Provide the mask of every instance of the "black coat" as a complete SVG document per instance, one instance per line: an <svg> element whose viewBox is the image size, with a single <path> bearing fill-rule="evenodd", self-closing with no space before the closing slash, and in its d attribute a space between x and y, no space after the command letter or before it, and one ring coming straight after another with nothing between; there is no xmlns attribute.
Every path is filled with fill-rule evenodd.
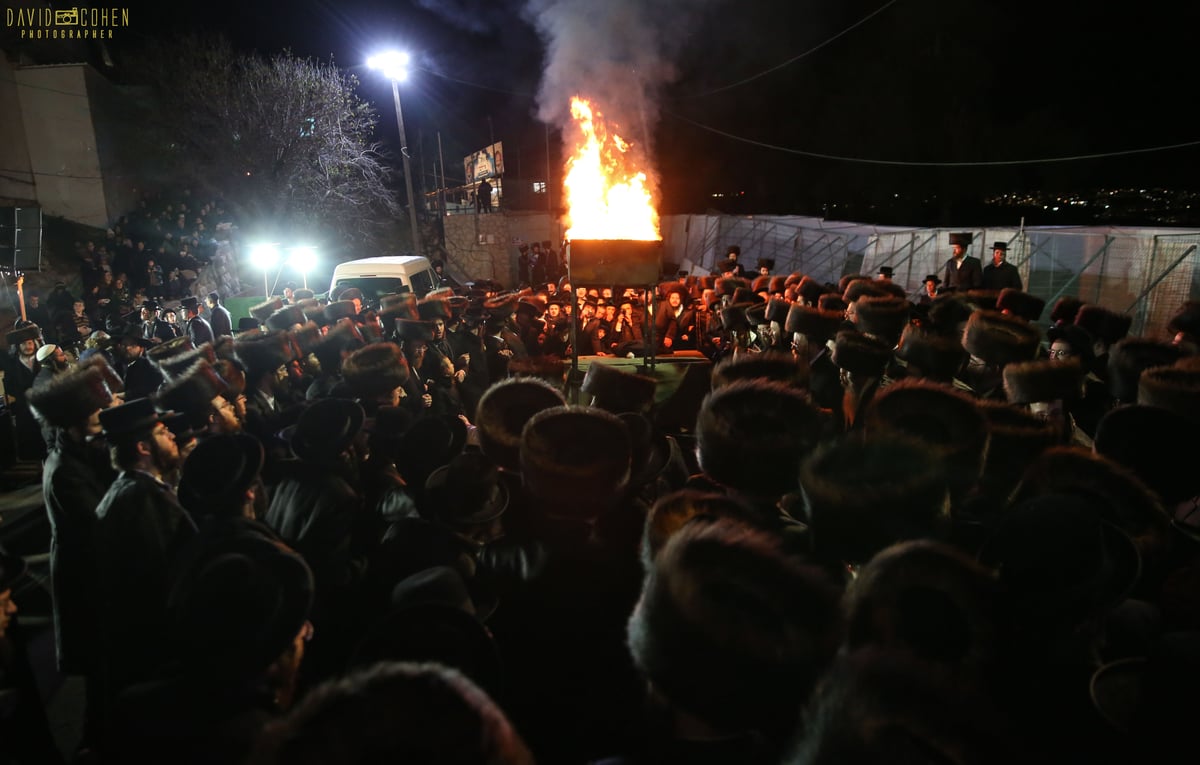
<svg viewBox="0 0 1200 765"><path fill-rule="evenodd" d="M196 347L214 340L214 333L213 329L206 319L198 316L187 319L186 326L186 333L189 338Z"/></svg>
<svg viewBox="0 0 1200 765"><path fill-rule="evenodd" d="M271 492L271 502L262 520L303 556L312 570L317 591L326 596L353 584L361 577L367 541L363 538L374 525L369 513L364 509L363 498L335 468L301 461L293 461L283 466L281 479Z"/></svg>
<svg viewBox="0 0 1200 765"><path fill-rule="evenodd" d="M943 279L945 289L953 289L959 291L982 288L983 284L983 275L980 260L970 256L964 256L961 265L956 265L953 257L947 260L944 270Z"/></svg>
<svg viewBox="0 0 1200 765"><path fill-rule="evenodd" d="M217 337L233 335L232 324L232 318L230 313L223 305L218 305L210 310L210 317L209 321L213 335Z"/></svg>
<svg viewBox="0 0 1200 765"><path fill-rule="evenodd" d="M85 445L71 439L61 431L57 431L43 469L43 492L51 529L50 565L53 590L53 611L59 671L70 674L86 674L92 668L96 646L95 586L97 573L94 554L95 512L109 486L109 476L99 474L89 463Z"/></svg>
<svg viewBox="0 0 1200 765"><path fill-rule="evenodd" d="M96 508L95 546L100 596L98 611L101 639L101 659L109 692L115 693L134 683L149 680L169 656L167 641L167 602L173 585L172 574L174 560L197 533L196 527L169 487L144 472L122 471Z"/></svg>
<svg viewBox="0 0 1200 765"><path fill-rule="evenodd" d="M1019 290L1023 288L1022 281L1018 269L1013 265L1005 261L998 266L990 264L982 269L982 288L987 289L998 290L1006 288L1013 288Z"/></svg>
<svg viewBox="0 0 1200 765"><path fill-rule="evenodd" d="M145 357L140 357L132 362L126 367L124 375L125 397L127 401L149 396L158 390L164 380L161 372Z"/></svg>

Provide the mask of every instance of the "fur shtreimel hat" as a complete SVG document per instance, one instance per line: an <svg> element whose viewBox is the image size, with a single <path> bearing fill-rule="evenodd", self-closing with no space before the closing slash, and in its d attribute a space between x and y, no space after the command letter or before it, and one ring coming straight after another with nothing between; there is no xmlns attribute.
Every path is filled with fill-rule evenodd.
<svg viewBox="0 0 1200 765"><path fill-rule="evenodd" d="M406 384L410 376L410 368L400 348L392 342L376 342L355 350L342 363L342 375L346 383L355 395L370 398L387 395L397 388Z"/></svg>
<svg viewBox="0 0 1200 765"><path fill-rule="evenodd" d="M1041 360L1008 364L1003 371L1003 385L1009 403L1024 404L1076 399L1080 397L1083 379L1086 372L1077 359L1062 360Z"/></svg>
<svg viewBox="0 0 1200 765"><path fill-rule="evenodd" d="M843 313L836 311L824 311L798 303L793 303L789 308L784 325L785 332L789 335L796 333L802 334L812 342L821 344L832 337L843 320Z"/></svg>
<svg viewBox="0 0 1200 765"><path fill-rule="evenodd" d="M953 547L926 539L903 542L884 549L858 570L857 576L848 584L843 600L847 634L844 642L850 651L870 646L886 649L893 648L949 666L980 672L994 666L999 645L1000 590L991 572Z"/></svg>
<svg viewBox="0 0 1200 765"><path fill-rule="evenodd" d="M899 342L902 333L909 322L911 304L906 300L897 298L864 296L856 302L856 325L860 332L876 338L893 347Z"/></svg>
<svg viewBox="0 0 1200 765"><path fill-rule="evenodd" d="M302 311L305 320L319 323L323 318L324 309L320 302L314 298L307 298L303 299L298 299L294 305Z"/></svg>
<svg viewBox="0 0 1200 765"><path fill-rule="evenodd" d="M956 294L945 294L935 297L929 306L927 320L930 329L938 334L953 336L961 342L962 324L968 321L974 310L966 301L963 296Z"/></svg>
<svg viewBox="0 0 1200 765"><path fill-rule="evenodd" d="M1138 400L1139 382L1143 372L1152 367L1171 365L1180 358L1182 352L1179 347L1165 342L1145 338L1129 337L1116 342L1110 349L1108 364L1108 384L1111 395L1118 401L1124 403L1132 403Z"/></svg>
<svg viewBox="0 0 1200 765"><path fill-rule="evenodd" d="M771 276L768 283L768 292L774 295L784 293L786 289L786 281L784 276Z"/></svg>
<svg viewBox="0 0 1200 765"><path fill-rule="evenodd" d="M274 298L253 306L249 310L250 314L261 324L265 323L268 317L276 311L284 307L284 303L282 298Z"/></svg>
<svg viewBox="0 0 1200 765"><path fill-rule="evenodd" d="M1062 436L1061 431L1052 422L1042 419L1027 409L996 400L977 400L976 404L987 423L989 435L987 454L982 480L985 491L994 490L994 496L1007 498L1027 468L1046 450L1060 443Z"/></svg>
<svg viewBox="0 0 1200 765"><path fill-rule="evenodd" d="M1038 321L1045 307L1045 300L1023 291L1009 287L1001 290L996 303L996 309L1019 317L1031 322Z"/></svg>
<svg viewBox="0 0 1200 765"><path fill-rule="evenodd" d="M213 411L213 400L224 393L227 387L225 382L217 373L211 362L201 359L157 392L155 398L159 409L178 411L184 414L191 429L200 430L207 428Z"/></svg>
<svg viewBox="0 0 1200 765"><path fill-rule="evenodd" d="M782 326L785 322L791 305L784 299L777 297L771 297L764 308L764 319L768 322L776 322Z"/></svg>
<svg viewBox="0 0 1200 765"><path fill-rule="evenodd" d="M972 398L948 385L922 380L904 379L877 392L866 412L866 432L872 436L879 431L898 432L921 441L946 464L950 483L955 499L972 486L982 471L988 440L987 424Z"/></svg>
<svg viewBox="0 0 1200 765"><path fill-rule="evenodd" d="M510 359L507 367L508 377L526 377L540 379L559 389L563 387L569 361L554 355L529 356L522 359L516 358Z"/></svg>
<svg viewBox="0 0 1200 765"><path fill-rule="evenodd" d="M225 395L228 400L235 401L237 397L245 392L246 384L246 376L244 367L241 362L236 359L221 358L213 365L219 376L226 382L227 388Z"/></svg>
<svg viewBox="0 0 1200 765"><path fill-rule="evenodd" d="M616 415L593 407L561 406L541 411L531 417L522 431L519 450L520 467L525 486L534 498L553 507L557 515L578 515L592 517L610 507L622 498L631 476L632 444L628 428Z"/></svg>
<svg viewBox="0 0 1200 765"><path fill-rule="evenodd" d="M188 336L182 335L153 346L146 351L146 357L157 366L165 360L194 350L194 345Z"/></svg>
<svg viewBox="0 0 1200 765"><path fill-rule="evenodd" d="M810 369L806 357L802 360L789 353L774 351L737 356L724 359L715 366L712 376L712 386L715 390L740 380L759 379L782 383L796 389L806 389L810 378Z"/></svg>
<svg viewBox="0 0 1200 765"><path fill-rule="evenodd" d="M853 374L877 377L882 375L892 357L892 346L875 338L853 331L844 331L837 332L832 358L833 363L840 368Z"/></svg>
<svg viewBox="0 0 1200 765"><path fill-rule="evenodd" d="M1170 520L1158 499L1134 473L1107 457L1073 446L1056 446L1043 452L1026 471L1011 500L1014 504L1047 494L1070 495L1084 500L1092 514L1118 526L1144 549L1144 540L1154 539L1153 548L1164 544Z"/></svg>
<svg viewBox="0 0 1200 765"><path fill-rule="evenodd" d="M806 304L815 306L820 296L826 292L825 286L809 276L805 275L799 281L797 289L799 295L802 301Z"/></svg>
<svg viewBox="0 0 1200 765"><path fill-rule="evenodd" d="M888 297L887 292L878 286L878 283L866 278L850 281L845 289L841 291L842 298L848 303L853 303L861 298L869 296L878 297Z"/></svg>
<svg viewBox="0 0 1200 765"><path fill-rule="evenodd" d="M759 302L759 303L745 307L745 313L746 319L751 327L757 327L766 323L766 303Z"/></svg>
<svg viewBox="0 0 1200 765"><path fill-rule="evenodd" d="M238 357L246 367L246 375L249 382L255 383L264 375L273 373L281 366L287 364L291 357L290 346L285 332L270 332L246 339L238 338L235 342L235 349Z"/></svg>
<svg viewBox="0 0 1200 765"><path fill-rule="evenodd" d="M962 344L968 352L988 364L1002 367L1010 363L1032 360L1037 352L1040 340L1040 334L1036 327L1021 319L990 311L978 310L971 314L964 331Z"/></svg>
<svg viewBox="0 0 1200 765"><path fill-rule="evenodd" d="M886 547L902 540L939 537L946 531L948 490L945 469L937 455L917 441L898 434L873 436L865 440L854 434L820 448L805 461L800 472L800 481L807 505L811 541L819 558L861 564Z"/></svg>
<svg viewBox="0 0 1200 765"><path fill-rule="evenodd" d="M323 320L326 325L333 324L344 318L353 319L357 315L353 301L349 300L343 300L332 302L325 306L323 313Z"/></svg>
<svg viewBox="0 0 1200 765"><path fill-rule="evenodd" d="M801 706L835 652L838 641L838 593L822 572L783 552L778 539L729 517L706 523L690 523L671 536L654 561L628 625L628 644L635 666L674 706L721 730L740 730L763 726L774 728L797 718Z"/></svg>
<svg viewBox="0 0 1200 765"><path fill-rule="evenodd" d="M1050 316L1050 321L1055 324L1068 324L1073 325L1079 311L1085 303L1077 297L1071 296L1065 296L1058 299L1052 308Z"/></svg>
<svg viewBox="0 0 1200 765"><path fill-rule="evenodd" d="M1200 301L1189 301L1184 303L1168 323L1168 331L1173 334L1184 333L1194 338L1200 338Z"/></svg>
<svg viewBox="0 0 1200 765"><path fill-rule="evenodd" d="M815 302L816 308L822 311L835 311L843 315L849 304L837 293L821 293Z"/></svg>
<svg viewBox="0 0 1200 765"><path fill-rule="evenodd" d="M1112 345L1128 335L1132 324L1133 317L1127 314L1121 314L1101 306L1090 304L1083 304L1076 313L1074 323L1085 330L1095 340L1100 341L1108 345Z"/></svg>
<svg viewBox="0 0 1200 765"><path fill-rule="evenodd" d="M751 289L754 293L767 292L770 280L769 276L760 275L754 278L751 283Z"/></svg>
<svg viewBox="0 0 1200 765"><path fill-rule="evenodd" d="M302 359L308 356L323 339L320 326L312 321L307 321L289 332L298 351L297 357Z"/></svg>
<svg viewBox="0 0 1200 765"><path fill-rule="evenodd" d="M492 318L506 319L515 312L519 301L519 296L515 293L506 293L508 294L497 295L484 301L484 308Z"/></svg>
<svg viewBox="0 0 1200 765"><path fill-rule="evenodd" d="M394 319L420 320L420 314L418 308L418 300L414 294L410 293L384 295L381 299L379 315L382 318L387 317Z"/></svg>
<svg viewBox="0 0 1200 765"><path fill-rule="evenodd" d="M124 383L121 377L109 363L105 356L100 354L96 354L80 362L76 368L80 369L95 368L99 370L110 392L115 393L119 393L124 391Z"/></svg>
<svg viewBox="0 0 1200 765"><path fill-rule="evenodd" d="M445 321L451 320L452 313L448 299L441 298L427 298L417 301L416 307L418 314L420 320L429 321L440 318Z"/></svg>
<svg viewBox="0 0 1200 765"><path fill-rule="evenodd" d="M338 375L342 362L342 351L351 352L362 346L363 339L356 326L352 321L346 320L337 323L330 327L319 343L313 347L312 352L320 364L322 372L329 375Z"/></svg>
<svg viewBox="0 0 1200 765"><path fill-rule="evenodd" d="M502 468L514 471L520 471L520 461L519 457L522 431L526 423L538 412L567 404L564 396L558 389L539 379L527 378L509 378L493 384L482 396L478 405L475 423L483 452Z"/></svg>
<svg viewBox="0 0 1200 765"><path fill-rule="evenodd" d="M700 469L716 481L754 496L777 497L796 488L797 465L818 443L821 427L818 412L802 392L781 383L758 380L742 380L713 391L704 401L696 421L697 452Z"/></svg>
<svg viewBox="0 0 1200 765"><path fill-rule="evenodd" d="M750 282L744 279L736 277L723 277L716 280L714 288L718 294L732 296L739 289L744 289L749 290L750 286Z"/></svg>
<svg viewBox="0 0 1200 765"><path fill-rule="evenodd" d="M395 323L396 327L395 332L398 337L406 341L418 341L422 340L428 342L432 340L434 336L434 326L432 322L422 321L416 321L397 319Z"/></svg>
<svg viewBox="0 0 1200 765"><path fill-rule="evenodd" d="M291 305L279 309L271 313L264 322L268 329L285 331L290 330L293 326L304 323L306 319L306 315L304 309L298 305Z"/></svg>
<svg viewBox="0 0 1200 765"><path fill-rule="evenodd" d="M729 306L721 311L720 316L722 327L724 330L732 332L741 331L745 331L750 329L750 323L746 313L747 304L737 304Z"/></svg>
<svg viewBox="0 0 1200 765"><path fill-rule="evenodd" d="M961 369L968 356L957 337L939 335L921 330L914 325L909 325L905 329L894 355L908 364L909 375L946 383L951 382Z"/></svg>
<svg viewBox="0 0 1200 765"><path fill-rule="evenodd" d="M657 387L657 380L652 377L626 372L614 366L594 361L589 365L580 389L593 397L593 405L615 414L628 412L645 413L653 406Z"/></svg>
<svg viewBox="0 0 1200 765"><path fill-rule="evenodd" d="M765 302L761 296L748 288L738 288L733 294L731 298L731 303L736 305L741 304L756 304Z"/></svg>
<svg viewBox="0 0 1200 765"><path fill-rule="evenodd" d="M965 300L977 310L998 311L997 303L1000 295L1000 290L988 289L980 289L967 290L964 295Z"/></svg>
<svg viewBox="0 0 1200 765"><path fill-rule="evenodd" d="M1177 366L1162 366L1146 369L1141 375L1138 385L1137 403L1161 408L1169 411L1195 425L1200 425L1200 369L1188 369Z"/></svg>
<svg viewBox="0 0 1200 765"><path fill-rule="evenodd" d="M211 364L215 363L217 359L214 343L206 342L200 346L187 351L166 357L154 359L154 363L168 380L172 379L183 374L197 362L203 360Z"/></svg>
<svg viewBox="0 0 1200 765"><path fill-rule="evenodd" d="M92 414L108 406L112 397L101 370L93 367L70 370L53 377L49 382L33 387L28 394L28 403L41 420L54 427L65 428L84 425Z"/></svg>
<svg viewBox="0 0 1200 765"><path fill-rule="evenodd" d="M41 337L41 332L39 327L35 324L27 324L25 326L7 333L6 336L6 342L9 348L14 348L28 340L40 341Z"/></svg>
<svg viewBox="0 0 1200 765"><path fill-rule="evenodd" d="M841 276L837 285L837 293L844 294L851 283L857 281L862 281L871 282L872 280L869 275L859 273L849 274Z"/></svg>

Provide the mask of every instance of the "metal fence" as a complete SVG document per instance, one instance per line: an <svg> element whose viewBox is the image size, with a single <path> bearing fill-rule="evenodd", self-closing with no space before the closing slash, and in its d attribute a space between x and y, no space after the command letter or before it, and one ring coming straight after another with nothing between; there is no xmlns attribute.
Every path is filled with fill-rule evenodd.
<svg viewBox="0 0 1200 765"><path fill-rule="evenodd" d="M760 258L774 260L774 274L805 273L820 281L836 282L843 275L855 273L876 274L880 265L893 267L893 281L918 295L925 275L941 273L950 254L948 235L951 231L970 231L975 237L967 253L990 263L993 242L1008 243L1008 260L1018 268L1027 291L1048 301L1042 323L1048 323L1049 309L1059 297L1070 295L1134 316L1132 334L1163 337L1169 319L1184 301L1200 299L1200 230L1096 227L962 228L923 229L877 226L794 216L788 217L694 215L663 218L664 258L693 273L708 273L731 243L741 246L741 262L749 271Z"/></svg>

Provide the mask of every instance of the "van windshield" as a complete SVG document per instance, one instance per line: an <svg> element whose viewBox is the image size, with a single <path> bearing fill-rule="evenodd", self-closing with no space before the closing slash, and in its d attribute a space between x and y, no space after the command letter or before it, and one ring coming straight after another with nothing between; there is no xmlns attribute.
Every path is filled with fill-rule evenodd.
<svg viewBox="0 0 1200 765"><path fill-rule="evenodd" d="M430 269L411 274L411 280L415 291L418 296L422 297L433 289L433 275Z"/></svg>
<svg viewBox="0 0 1200 765"><path fill-rule="evenodd" d="M335 286L335 290L339 291L351 288L357 288L363 293L364 305L378 306L380 296L387 294L411 292L411 288L398 277L348 277L338 279Z"/></svg>

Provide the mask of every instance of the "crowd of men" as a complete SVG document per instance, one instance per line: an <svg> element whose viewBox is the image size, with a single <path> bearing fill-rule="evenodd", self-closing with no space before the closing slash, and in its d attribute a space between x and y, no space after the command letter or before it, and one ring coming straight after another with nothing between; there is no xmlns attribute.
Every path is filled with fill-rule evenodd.
<svg viewBox="0 0 1200 765"><path fill-rule="evenodd" d="M516 291L478 280L462 291L385 295L376 307L351 288L324 304L305 291L261 304L228 333L160 338L152 308L96 353L29 386L24 401L48 450L42 482L51 524L54 619L60 671L86 678L88 707L80 762L318 763L407 761L485 763L1189 762L1200 672L1200 476L1190 444L1200 422L1200 303L1182 304L1165 337L1129 337L1131 317L1068 297L1047 306L1019 288L938 290L911 297L884 272L824 284L802 274L772 275L769 261L749 280L734 248L711 276L670 279L651 292L556 282ZM36 694L27 690L0 719L0 737L16 762L55 762L36 721ZM0 628L19 593L22 562L0 555ZM8 335L16 362L34 371L40 339L32 324ZM653 351L678 358L683 374L663 375L619 358ZM572 351L588 357L582 381L569 373Z"/></svg>

